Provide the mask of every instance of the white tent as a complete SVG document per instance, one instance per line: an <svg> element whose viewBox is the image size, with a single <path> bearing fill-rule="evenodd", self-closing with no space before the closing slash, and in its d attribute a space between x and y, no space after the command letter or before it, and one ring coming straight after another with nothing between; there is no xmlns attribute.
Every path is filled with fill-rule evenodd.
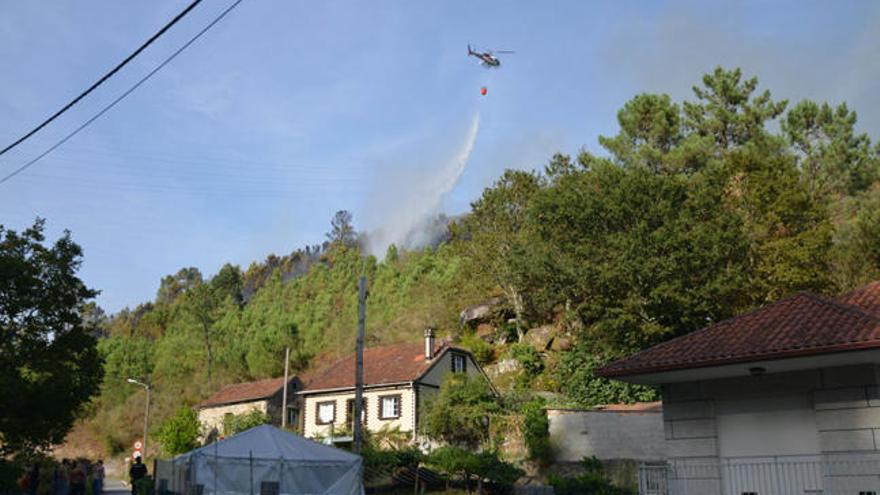
<svg viewBox="0 0 880 495"><path fill-rule="evenodd" d="M169 461L158 461L156 466L157 494L162 495L170 494L193 495L262 495L327 494L359 495L363 493L361 457L339 449L323 445L269 425L263 425L181 455Z"/></svg>

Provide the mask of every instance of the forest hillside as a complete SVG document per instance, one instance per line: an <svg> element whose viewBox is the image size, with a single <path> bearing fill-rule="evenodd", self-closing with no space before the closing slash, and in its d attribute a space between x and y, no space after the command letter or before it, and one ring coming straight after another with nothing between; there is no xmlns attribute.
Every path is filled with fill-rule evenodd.
<svg viewBox="0 0 880 495"><path fill-rule="evenodd" d="M149 379L154 388L151 424L157 427L183 404L194 405L225 384L280 375L286 346L292 350L292 368L300 373L353 350L357 312L357 278L364 274L369 284L367 319L368 346L419 339L426 325L472 349L502 389L529 389L556 393L557 401L582 405L656 398L657 391L594 378L591 371L602 363L803 290L833 295L880 277L880 145L859 131L855 111L842 102L780 101L740 71L718 68L696 83L690 100L678 102L665 95L638 94L617 112L618 135L599 137L602 153L557 154L533 171L508 170L486 189L464 216L449 221L446 236L424 249L406 250L391 246L382 259L363 255L364 239L351 215L343 211L331 219L326 240L243 267L227 265L211 276L189 267L161 279L154 299L107 317L96 307L86 316L99 326L105 375L101 391L78 428L99 440L108 454L122 452L141 431L144 393L124 381L129 377ZM479 311L461 311L488 301Z"/></svg>

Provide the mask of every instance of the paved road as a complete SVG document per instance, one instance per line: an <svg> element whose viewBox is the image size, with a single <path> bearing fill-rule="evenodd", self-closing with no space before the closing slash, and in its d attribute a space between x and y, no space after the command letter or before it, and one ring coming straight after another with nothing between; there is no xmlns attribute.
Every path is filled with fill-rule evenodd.
<svg viewBox="0 0 880 495"><path fill-rule="evenodd" d="M113 479L105 479L104 494L107 495L130 495L131 491L129 487L119 480Z"/></svg>

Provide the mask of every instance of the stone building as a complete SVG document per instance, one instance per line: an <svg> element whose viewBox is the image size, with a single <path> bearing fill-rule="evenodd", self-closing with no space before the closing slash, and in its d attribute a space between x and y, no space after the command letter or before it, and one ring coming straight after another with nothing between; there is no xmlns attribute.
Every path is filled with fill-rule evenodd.
<svg viewBox="0 0 880 495"><path fill-rule="evenodd" d="M224 421L231 416L245 414L255 410L259 411L268 415L271 424L280 426L282 422L282 410L284 378L274 378L236 384L224 387L198 406L198 417L203 429L205 440L211 440L224 434ZM289 380L288 391L287 424L294 428L299 424L299 407L296 402L296 393L302 387L298 378L294 377Z"/></svg>

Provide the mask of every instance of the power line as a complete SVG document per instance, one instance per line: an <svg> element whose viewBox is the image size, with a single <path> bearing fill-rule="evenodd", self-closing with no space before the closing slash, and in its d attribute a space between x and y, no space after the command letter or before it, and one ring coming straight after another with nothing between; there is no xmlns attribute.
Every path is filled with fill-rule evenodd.
<svg viewBox="0 0 880 495"><path fill-rule="evenodd" d="M221 20L244 0L237 0L224 10L205 27L156 67L123 93L82 124L45 151L12 172L0 179L0 184L4 183L20 173L58 148L103 115L117 104L128 96L186 49Z"/></svg>
<svg viewBox="0 0 880 495"><path fill-rule="evenodd" d="M132 53L82 93L67 104L36 127L1 150L0 155L1 156L32 136L68 110L92 92L126 65L186 15L199 4L203 0L195 0Z"/></svg>

